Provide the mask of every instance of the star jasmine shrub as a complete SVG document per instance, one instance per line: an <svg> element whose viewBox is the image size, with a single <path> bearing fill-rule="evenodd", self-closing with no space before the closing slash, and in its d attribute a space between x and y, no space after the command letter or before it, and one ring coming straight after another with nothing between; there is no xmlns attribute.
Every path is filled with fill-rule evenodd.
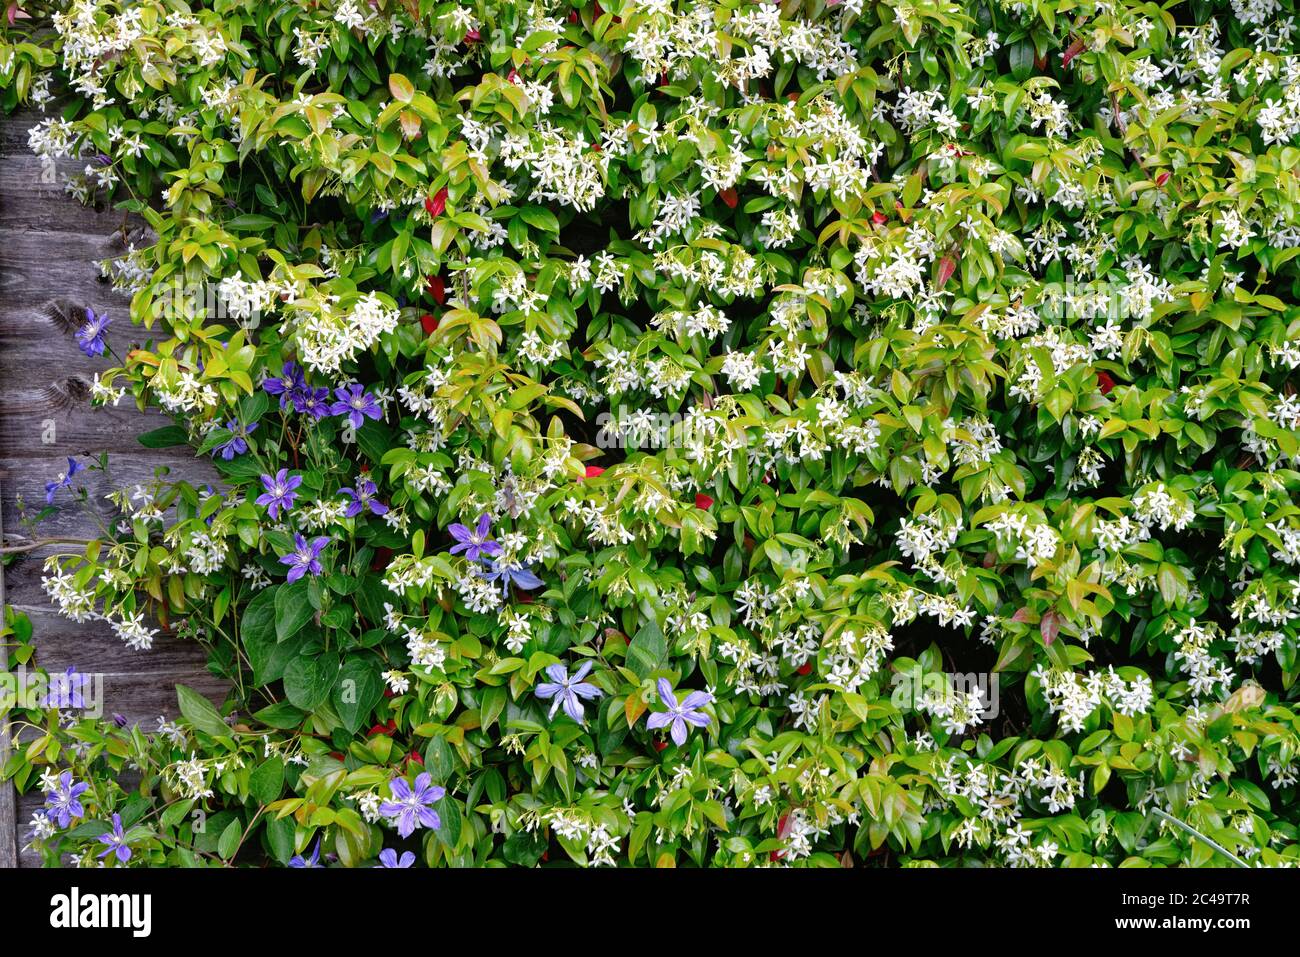
<svg viewBox="0 0 1300 957"><path fill-rule="evenodd" d="M281 6L247 0L27 0L0 33L0 98L29 117L31 150L60 167L72 197L131 216L131 245L101 268L131 306L89 305L78 345L112 364L95 378L94 401L162 408L174 423L141 437L148 447L188 446L216 476L202 486L161 476L110 495L114 517L91 544L40 538L39 520L87 501L85 468L114 474L106 457L71 460L60 475L28 476L49 599L75 622L107 620L131 653L146 656L157 632L200 642L230 691L219 704L178 686L180 718L136 725L67 700L29 699L9 719L20 741L3 774L46 799L24 838L49 864L316 866L1287 866L1300 862L1297 630L1300 626L1300 306L1300 25L1290 5L1270 2L726 0L334 0ZM10 614L6 653L40 674L30 623Z"/></svg>

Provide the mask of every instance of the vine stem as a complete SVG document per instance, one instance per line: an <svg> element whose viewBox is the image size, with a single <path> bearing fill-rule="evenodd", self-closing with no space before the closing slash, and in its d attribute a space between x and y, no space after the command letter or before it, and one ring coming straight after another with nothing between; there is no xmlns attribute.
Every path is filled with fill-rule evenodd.
<svg viewBox="0 0 1300 957"><path fill-rule="evenodd" d="M1173 824L1221 854L1240 868L1249 868L1248 864L1213 840L1183 821L1157 808L1152 808L1150 812L1163 820Z"/></svg>
<svg viewBox="0 0 1300 957"><path fill-rule="evenodd" d="M0 548L0 554L11 554L32 551L48 545L65 544L74 544L87 545L92 544L94 540L67 538L46 538L32 541L23 545L7 545Z"/></svg>

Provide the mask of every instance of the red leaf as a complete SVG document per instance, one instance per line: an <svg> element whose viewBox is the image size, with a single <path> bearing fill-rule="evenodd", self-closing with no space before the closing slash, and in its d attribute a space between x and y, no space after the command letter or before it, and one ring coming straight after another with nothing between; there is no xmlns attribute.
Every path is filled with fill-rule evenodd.
<svg viewBox="0 0 1300 957"><path fill-rule="evenodd" d="M479 42L481 38L480 32L476 29L472 29L465 34L464 41L467 44L473 44Z"/></svg>
<svg viewBox="0 0 1300 957"><path fill-rule="evenodd" d="M1040 623L1040 632L1046 645L1050 646L1056 639L1060 630L1060 620L1056 613L1052 611L1048 611L1044 615Z"/></svg>
<svg viewBox="0 0 1300 957"><path fill-rule="evenodd" d="M605 472L605 468L588 464L585 469L585 478L594 478L599 476Z"/></svg>
<svg viewBox="0 0 1300 957"><path fill-rule="evenodd" d="M807 662L796 669L798 675L805 676L811 673L812 669L812 662Z"/></svg>
<svg viewBox="0 0 1300 957"><path fill-rule="evenodd" d="M438 329L439 325L439 320L431 314L425 314L421 316L421 325L426 335L430 335Z"/></svg>
<svg viewBox="0 0 1300 957"><path fill-rule="evenodd" d="M1063 53L1062 62L1063 67L1068 68L1072 60L1080 54L1085 48L1086 45L1082 38L1071 43Z"/></svg>
<svg viewBox="0 0 1300 957"><path fill-rule="evenodd" d="M1012 617L1012 620L1019 623L1025 623L1029 621L1030 615L1029 609L1026 607L1022 607L1015 612Z"/></svg>
<svg viewBox="0 0 1300 957"><path fill-rule="evenodd" d="M1163 187L1170 177L1170 173L1166 171L1157 175L1155 182L1157 187Z"/></svg>
<svg viewBox="0 0 1300 957"><path fill-rule="evenodd" d="M940 260L936 282L936 290L941 290L955 272L957 267L957 261L951 256L945 256Z"/></svg>
<svg viewBox="0 0 1300 957"><path fill-rule="evenodd" d="M789 821L790 815L788 812L778 820L777 835L778 838L783 840L788 836L789 830ZM774 850L769 853L769 860L773 862L778 860L782 857L784 852L780 850Z"/></svg>
<svg viewBox="0 0 1300 957"><path fill-rule="evenodd" d="M888 221L888 217L881 212L877 211L872 214L872 221L874 225L882 225Z"/></svg>
<svg viewBox="0 0 1300 957"><path fill-rule="evenodd" d="M446 186L437 192L434 196L425 200L425 207L430 216L435 218L441 216L445 210L448 198L448 191Z"/></svg>
<svg viewBox="0 0 1300 957"><path fill-rule="evenodd" d="M713 505L715 500L711 497L701 493L696 496L695 501L695 505L698 509L707 510Z"/></svg>
<svg viewBox="0 0 1300 957"><path fill-rule="evenodd" d="M428 284L428 289L429 293L438 305L445 305L446 299L446 289L444 280L439 276L434 276L429 279Z"/></svg>
<svg viewBox="0 0 1300 957"><path fill-rule="evenodd" d="M1104 395L1110 393L1115 386L1113 378L1106 371L1096 371L1100 391Z"/></svg>
<svg viewBox="0 0 1300 957"><path fill-rule="evenodd" d="M728 188L719 193L719 196L726 205L731 209L735 209L738 203L738 192L733 188Z"/></svg>

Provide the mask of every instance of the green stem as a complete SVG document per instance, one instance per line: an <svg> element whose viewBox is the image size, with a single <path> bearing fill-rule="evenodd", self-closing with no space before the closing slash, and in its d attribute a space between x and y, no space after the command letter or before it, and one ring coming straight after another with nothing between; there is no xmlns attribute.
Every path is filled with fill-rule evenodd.
<svg viewBox="0 0 1300 957"><path fill-rule="evenodd" d="M1151 813L1163 820L1173 824L1195 838L1199 840L1231 861L1238 867L1245 868L1250 866L1216 842L1181 820L1172 816L1157 808L1153 808Z"/></svg>

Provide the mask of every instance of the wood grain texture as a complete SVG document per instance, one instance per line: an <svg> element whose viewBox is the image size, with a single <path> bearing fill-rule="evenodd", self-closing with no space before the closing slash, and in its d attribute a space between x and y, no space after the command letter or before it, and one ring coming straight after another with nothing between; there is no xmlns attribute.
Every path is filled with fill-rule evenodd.
<svg viewBox="0 0 1300 957"><path fill-rule="evenodd" d="M27 537L92 538L118 518L107 492L164 476L200 484L217 481L209 462L196 459L187 447L151 451L140 446L135 436L171 421L155 411L140 413L125 398L118 408L93 409L88 400L94 374L114 363L85 357L74 338L88 306L113 317L108 339L119 352L147 335L128 320L129 301L100 277L99 260L125 252L128 242L139 239L138 228L119 213L82 207L68 196L27 146L27 132L40 118L32 113L0 118L0 301L0 522L11 543ZM75 625L52 610L40 585L43 558L59 548L50 546L22 557L3 570L0 596L31 617L39 665L52 673L74 665L82 673L103 676L103 710L153 729L158 717L177 714L175 684L184 683L220 702L227 686L207 672L204 652L198 644L160 635L150 652L131 652L102 621ZM24 850L31 815L43 802L39 791L16 796L7 785L0 787L0 867L39 866L39 856ZM65 470L67 456L82 458L108 452L109 473L94 471L77 476L89 493L84 508L66 507L33 529L22 522L44 506L44 483ZM70 159L57 164L60 172L75 172L85 164Z"/></svg>
<svg viewBox="0 0 1300 957"><path fill-rule="evenodd" d="M11 782L0 782L0 868L14 868L18 866L16 792ZM0 768L6 763L10 756L10 735L8 729L0 722ZM5 589L3 570L0 568L0 611L4 608L7 600ZM3 541L3 521L0 517L0 541ZM7 667L7 661L0 660L0 667ZM0 483L0 497L3 497L3 483Z"/></svg>

